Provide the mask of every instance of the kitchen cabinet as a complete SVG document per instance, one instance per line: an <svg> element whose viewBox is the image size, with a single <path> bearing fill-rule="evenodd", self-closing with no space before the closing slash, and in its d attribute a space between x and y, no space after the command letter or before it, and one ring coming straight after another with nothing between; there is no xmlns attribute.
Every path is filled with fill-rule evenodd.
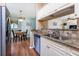
<svg viewBox="0 0 79 59"><path fill-rule="evenodd" d="M76 51L70 48L69 47L58 43L50 40L46 38L42 37L41 38L41 47L40 51L41 49L41 54L39 55L44 56L72 56L79 55L79 53ZM53 37L53 39L54 39L54 38Z"/></svg>
<svg viewBox="0 0 79 59"><path fill-rule="evenodd" d="M65 47L66 46L64 46L53 41L48 40L47 43L47 45L48 49L47 47L48 52L47 50L48 56L69 56L73 54L69 53L70 51L70 49Z"/></svg>
<svg viewBox="0 0 79 59"><path fill-rule="evenodd" d="M77 28L79 29L79 3L75 3L75 10L76 18L78 18L77 21L77 25L78 27Z"/></svg>
<svg viewBox="0 0 79 59"><path fill-rule="evenodd" d="M59 49L58 49L55 47L50 45L48 46L47 47L47 51L48 49L47 54L49 56L60 56L69 55Z"/></svg>
<svg viewBox="0 0 79 59"><path fill-rule="evenodd" d="M49 3L43 7L38 13L37 15L37 19L40 19L52 14L56 13L56 12L68 7L74 4L66 3L57 3L51 4L53 3Z"/></svg>
<svg viewBox="0 0 79 59"><path fill-rule="evenodd" d="M46 41L48 39L46 39L42 37L41 38L41 43L40 54L42 56L46 56L47 54L47 53L46 50L47 52Z"/></svg>
<svg viewBox="0 0 79 59"><path fill-rule="evenodd" d="M79 3L75 3L75 11L76 17L79 17Z"/></svg>
<svg viewBox="0 0 79 59"><path fill-rule="evenodd" d="M60 4L61 3L57 3L51 4L53 3L49 3L41 9L38 13L39 16L37 17L41 18L47 16L51 13L55 11L54 10L58 9L60 6L64 5L64 3Z"/></svg>
<svg viewBox="0 0 79 59"><path fill-rule="evenodd" d="M58 50L55 46L51 46L53 45L48 39L41 37L41 54L39 55L44 56L62 56L66 54L64 53L59 49Z"/></svg>

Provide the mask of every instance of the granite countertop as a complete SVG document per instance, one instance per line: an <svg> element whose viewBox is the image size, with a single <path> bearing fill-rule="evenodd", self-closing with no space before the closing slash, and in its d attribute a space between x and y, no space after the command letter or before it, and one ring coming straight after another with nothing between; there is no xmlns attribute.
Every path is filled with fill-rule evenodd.
<svg viewBox="0 0 79 59"><path fill-rule="evenodd" d="M61 43L71 46L75 48L79 49L79 39L72 39L64 40L56 39L52 37L42 36L44 37L49 39L49 40Z"/></svg>
<svg viewBox="0 0 79 59"><path fill-rule="evenodd" d="M79 39L77 38L72 38L74 39L70 38L72 39L63 40L57 39L53 37L49 37L44 35L41 33L34 33L39 35L40 35L40 36L48 39L49 40L57 42L57 43L65 45L74 49L78 51L79 53Z"/></svg>

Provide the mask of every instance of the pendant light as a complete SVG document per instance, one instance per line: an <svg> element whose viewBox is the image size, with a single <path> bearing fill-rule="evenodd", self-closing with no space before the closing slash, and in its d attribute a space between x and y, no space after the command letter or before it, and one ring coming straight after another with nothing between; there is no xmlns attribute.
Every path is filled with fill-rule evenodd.
<svg viewBox="0 0 79 59"><path fill-rule="evenodd" d="M22 16L22 10L19 11L20 14L18 18L18 21L21 21L25 20L25 17Z"/></svg>

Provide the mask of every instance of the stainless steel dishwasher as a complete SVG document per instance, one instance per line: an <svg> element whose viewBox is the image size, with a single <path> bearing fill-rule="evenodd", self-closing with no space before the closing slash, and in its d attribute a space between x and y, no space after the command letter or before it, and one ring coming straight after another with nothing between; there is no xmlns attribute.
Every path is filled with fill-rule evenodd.
<svg viewBox="0 0 79 59"><path fill-rule="evenodd" d="M40 35L36 34L34 34L34 44L35 48L34 46L35 51L39 54L37 55L40 55Z"/></svg>

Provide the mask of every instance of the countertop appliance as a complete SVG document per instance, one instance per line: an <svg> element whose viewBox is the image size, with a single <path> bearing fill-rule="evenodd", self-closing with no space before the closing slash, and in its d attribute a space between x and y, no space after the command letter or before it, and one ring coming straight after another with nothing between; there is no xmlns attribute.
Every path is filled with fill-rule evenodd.
<svg viewBox="0 0 79 59"><path fill-rule="evenodd" d="M70 24L69 29L75 30L73 29L77 29L77 25L71 25Z"/></svg>
<svg viewBox="0 0 79 59"><path fill-rule="evenodd" d="M35 51L39 54L37 55L40 55L40 35L36 34L34 34L34 47Z"/></svg>

